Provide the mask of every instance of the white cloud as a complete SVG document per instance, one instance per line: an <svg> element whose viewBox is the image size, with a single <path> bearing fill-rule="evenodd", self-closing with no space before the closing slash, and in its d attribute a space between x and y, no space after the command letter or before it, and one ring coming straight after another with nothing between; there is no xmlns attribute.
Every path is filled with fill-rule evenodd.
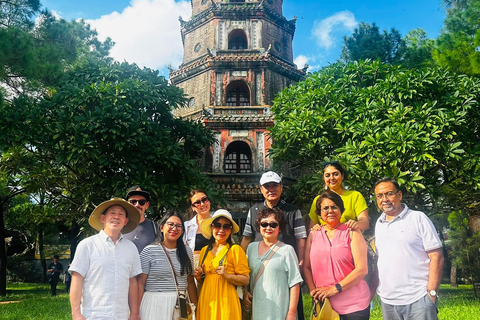
<svg viewBox="0 0 480 320"><path fill-rule="evenodd" d="M332 33L336 33L339 31L345 30L352 31L356 27L358 23L355 18L352 12L348 11L342 11L335 14L320 21L315 21L314 26L312 30L313 35L316 40L318 46L323 47L327 49L334 45L334 41L332 37Z"/></svg>
<svg viewBox="0 0 480 320"><path fill-rule="evenodd" d="M310 58L304 55L298 55L294 60L295 65L296 63L297 68L302 69L305 65L306 64L310 61Z"/></svg>
<svg viewBox="0 0 480 320"><path fill-rule="evenodd" d="M191 10L190 1L158 0L134 0L121 13L113 12L98 19L86 21L99 33L99 38L103 40L109 37L115 42L115 46L111 49L110 54L113 58L119 61L125 61L154 69L163 69L169 64L176 68L182 62L183 50L181 38L179 16L186 20L191 16Z"/></svg>

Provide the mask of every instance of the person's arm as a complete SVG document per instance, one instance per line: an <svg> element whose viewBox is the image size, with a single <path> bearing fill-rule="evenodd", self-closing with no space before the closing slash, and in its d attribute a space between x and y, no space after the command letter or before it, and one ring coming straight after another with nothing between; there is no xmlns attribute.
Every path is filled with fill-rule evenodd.
<svg viewBox="0 0 480 320"><path fill-rule="evenodd" d="M190 300L195 306L197 306L198 300L197 294L197 290L193 275L188 275L187 278L187 288Z"/></svg>
<svg viewBox="0 0 480 320"><path fill-rule="evenodd" d="M358 230L363 231L369 229L369 222L368 209L366 209L360 213L357 217L357 221L353 220L350 220L345 223L347 227L352 229L353 230Z"/></svg>
<svg viewBox="0 0 480 320"><path fill-rule="evenodd" d="M232 274L227 272L224 266L219 266L216 271L217 271L217 274L221 275L228 281L234 285L239 286L244 286L248 284L250 279L250 277L247 273L247 275L237 274Z"/></svg>
<svg viewBox="0 0 480 320"><path fill-rule="evenodd" d="M297 284L290 288L290 295L289 308L287 314L286 320L296 320L297 308L300 292L300 284L297 283Z"/></svg>
<svg viewBox="0 0 480 320"><path fill-rule="evenodd" d="M129 283L128 302L130 310L130 315L129 320L138 320L140 319L139 312L139 306L138 295L139 291L138 287L137 276L133 276L135 277L130 278Z"/></svg>
<svg viewBox="0 0 480 320"><path fill-rule="evenodd" d="M82 292L84 277L78 273L71 271L72 279L70 289L70 299L72 318L74 320L85 320L85 317L81 313L81 307L80 309L81 302Z"/></svg>
<svg viewBox="0 0 480 320"><path fill-rule="evenodd" d="M299 265L299 269L302 276L303 277L304 260L305 254L306 238L302 238L300 239L296 239L297 250L298 254Z"/></svg>
<svg viewBox="0 0 480 320"><path fill-rule="evenodd" d="M429 276L427 287L429 297L435 302L436 298L431 296L429 292L431 290L438 291L439 286L441 282L443 266L444 262L443 249L439 248L427 252L430 259Z"/></svg>
<svg viewBox="0 0 480 320"><path fill-rule="evenodd" d="M308 237L306 243L305 247L304 266L304 272L303 277L306 284L308 288L311 293L315 288L315 286L313 278L312 270L310 258L310 253L311 249L312 239L314 235L314 232L311 232Z"/></svg>
<svg viewBox="0 0 480 320"><path fill-rule="evenodd" d="M240 245L245 252L247 251L247 248L249 244L254 240L252 239L254 238L250 237L243 236L242 238L241 245Z"/></svg>
<svg viewBox="0 0 480 320"><path fill-rule="evenodd" d="M138 304L140 308L141 301L142 301L145 289L146 282L148 277L148 274L142 273L137 276L138 294Z"/></svg>

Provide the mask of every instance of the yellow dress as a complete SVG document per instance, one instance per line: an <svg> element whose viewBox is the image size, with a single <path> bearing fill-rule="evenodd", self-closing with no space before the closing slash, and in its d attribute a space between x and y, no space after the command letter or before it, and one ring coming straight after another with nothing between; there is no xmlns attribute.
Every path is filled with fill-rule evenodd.
<svg viewBox="0 0 480 320"><path fill-rule="evenodd" d="M223 262L226 272L231 274L248 275L250 272L246 255L242 248L238 245L233 245L227 253L228 245L217 252L215 258L209 250L204 262L205 267L204 271L206 275L201 289L199 299L196 316L196 320L241 320L242 316L240 302L235 285L226 280L223 276L216 274L216 270L219 265L219 261L227 254ZM208 246L201 249L200 258L200 262L202 261Z"/></svg>

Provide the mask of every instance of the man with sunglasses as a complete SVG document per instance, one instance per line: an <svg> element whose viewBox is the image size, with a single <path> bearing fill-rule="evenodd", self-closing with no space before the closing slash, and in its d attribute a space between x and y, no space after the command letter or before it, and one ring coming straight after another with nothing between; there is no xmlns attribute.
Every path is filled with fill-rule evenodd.
<svg viewBox="0 0 480 320"><path fill-rule="evenodd" d="M241 247L246 251L249 244L253 241L262 241L262 237L261 233L256 231L252 226L256 220L258 212L266 207L270 208L277 207L284 213L287 224L285 233L280 235L278 239L287 244L291 245L296 251L298 257L300 270L303 274L303 264L305 247L307 235L305 225L300 210L292 204L287 203L281 199L283 188L281 177L272 170L263 174L260 180L260 190L265 199L263 203L259 203L254 205L250 208L248 213L241 243ZM303 306L303 302L300 295L297 311L298 320L304 319Z"/></svg>
<svg viewBox="0 0 480 320"><path fill-rule="evenodd" d="M158 231L158 227L156 223L148 219L147 219L145 215L150 203L149 202L150 194L144 189L140 186L136 185L128 189L125 199L131 204L139 211L140 215L140 222L137 228L131 232L123 235L125 238L131 240L135 244L140 254L143 248L155 241L157 237Z"/></svg>
<svg viewBox="0 0 480 320"><path fill-rule="evenodd" d="M376 245L378 257L379 284L377 292L381 299L383 319L388 320L412 319L423 320L437 320L437 306L438 288L440 284L444 259L441 241L431 220L422 212L410 209L402 200L403 195L398 183L393 178L382 178L375 184L375 195L378 206L382 212L375 226Z"/></svg>

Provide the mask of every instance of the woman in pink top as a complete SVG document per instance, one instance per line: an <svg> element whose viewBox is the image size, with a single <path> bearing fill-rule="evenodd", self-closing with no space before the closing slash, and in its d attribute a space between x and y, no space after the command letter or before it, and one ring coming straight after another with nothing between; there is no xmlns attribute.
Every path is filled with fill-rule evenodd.
<svg viewBox="0 0 480 320"><path fill-rule="evenodd" d="M304 278L313 299L322 300L329 298L332 307L340 316L340 320L360 320L369 319L370 313L370 292L364 277L368 273L367 258L367 248L364 238L359 230L354 231L339 221L344 210L343 201L339 195L329 190L321 193L317 202L317 213L326 224L318 231L311 232L307 240L305 255Z"/></svg>

